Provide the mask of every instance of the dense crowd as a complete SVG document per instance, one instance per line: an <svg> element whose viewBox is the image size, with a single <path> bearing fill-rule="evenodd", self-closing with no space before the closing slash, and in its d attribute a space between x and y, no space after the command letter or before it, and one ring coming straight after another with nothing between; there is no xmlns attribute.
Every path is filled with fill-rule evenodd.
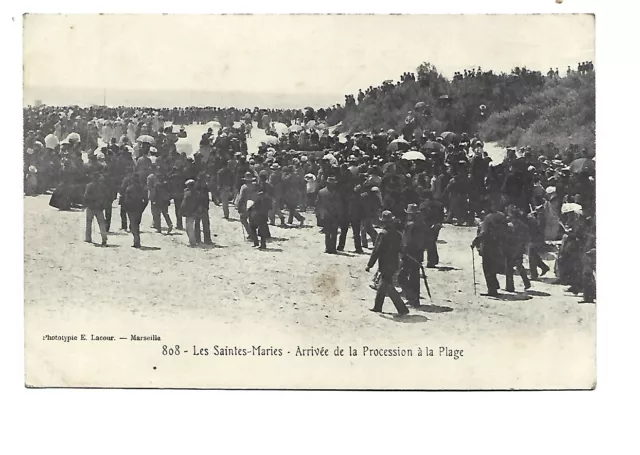
<svg viewBox="0 0 640 455"><path fill-rule="evenodd" d="M305 223L304 213L312 207L325 237L325 253L334 254L345 249L350 228L355 253L375 244L369 266L379 263L378 295L374 310L379 311L385 296L389 294L401 313L407 310L392 284L398 279L410 304L419 304L420 268L426 252L426 267L438 267L437 239L443 223L473 226L480 220L478 237L472 246L480 248L489 295L498 295L496 273L506 273L506 291L514 291L513 270L519 273L526 288L550 269L540 257L548 247L546 242L562 240L555 270L559 283L568 284L573 293L583 292L585 302L595 298L595 164L592 151L569 149L553 156L537 155L529 148L509 149L503 163L493 163L480 139L463 134L430 132L417 137L392 130L341 136L303 113L275 140L260 146L256 154L249 154L246 139L255 116L230 109L214 118L212 125L199 140L199 150L190 155L178 147L186 132L165 123L164 114L178 123L184 110L114 110L106 108L63 109L48 107L25 112L25 193L29 195L53 190L50 204L64 211L78 204L86 207L86 241L90 242L93 217L98 220L104 245L110 230L115 199L120 207L120 229L131 231L134 247L141 247L140 226L143 211L150 205L155 230L161 234L163 217L169 233L175 227L168 209L172 203L176 229L186 229L190 246L211 242L210 202L222 206L224 219L230 219L229 206L234 203L248 239L264 250L271 235L269 226ZM272 115L256 108L259 126L276 135ZM131 119L109 129L108 118ZM529 275L523 268L523 256L529 256Z"/></svg>

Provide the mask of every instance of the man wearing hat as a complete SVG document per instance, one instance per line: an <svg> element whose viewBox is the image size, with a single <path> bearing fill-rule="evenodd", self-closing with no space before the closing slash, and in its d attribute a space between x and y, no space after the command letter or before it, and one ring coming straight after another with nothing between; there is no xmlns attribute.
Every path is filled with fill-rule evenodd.
<svg viewBox="0 0 640 455"><path fill-rule="evenodd" d="M205 172L201 172L198 176L194 187L194 191L196 196L196 204L197 208L196 213L197 218L196 219L195 230L197 243L201 243L201 237L204 236L204 243L209 245L212 244L211 236L209 212L209 205L210 199L209 194L209 190L207 186L207 176Z"/></svg>
<svg viewBox="0 0 640 455"><path fill-rule="evenodd" d="M444 217L444 208L443 204L433 198L433 193L427 190L421 193L422 202L419 207L424 225L425 231L425 247L427 254L427 268L435 268L439 262L439 256L437 246L437 241Z"/></svg>
<svg viewBox="0 0 640 455"><path fill-rule="evenodd" d="M224 219L229 219L229 201L233 186L233 164L225 160L217 173L217 181L219 196L220 197L223 209L223 213Z"/></svg>
<svg viewBox="0 0 640 455"><path fill-rule="evenodd" d="M529 228L529 243L528 247L529 265L531 280L537 280L539 276L543 276L549 271L549 267L544 263L540 255L545 243L544 234L544 228L545 224L544 215L544 205L538 205L527 217L527 224ZM538 268L542 270L538 275Z"/></svg>
<svg viewBox="0 0 640 455"><path fill-rule="evenodd" d="M86 215L85 242L92 243L92 224L94 216L98 223L102 240L101 246L107 246L107 235L106 222L104 216L104 212L105 190L103 186L100 182L100 173L94 172L91 176L91 182L86 186L83 201L85 207Z"/></svg>
<svg viewBox="0 0 640 455"><path fill-rule="evenodd" d="M250 227L248 222L247 203L249 201L255 202L257 195L258 189L256 185L256 176L250 172L246 172L243 179L244 183L241 187L236 202L236 208L240 216L240 220L246 231L248 236L252 241Z"/></svg>
<svg viewBox="0 0 640 455"><path fill-rule="evenodd" d="M250 230L250 237L253 241L254 247L259 247L259 249L267 249L266 242L270 235L268 223L268 214L272 206L272 201L271 199L262 188L258 188L257 195L255 201L247 201L247 208ZM258 236L260 240L258 243Z"/></svg>
<svg viewBox="0 0 640 455"><path fill-rule="evenodd" d="M402 247L402 237L395 227L394 217L390 211L386 210L382 212L381 220L383 224L383 228L377 236L376 242L365 270L368 272L378 261L381 281L376 294L374 306L370 311L377 312L381 312L386 295L390 297L399 314L402 315L409 313L409 311L393 284L393 277L398 268L398 260Z"/></svg>
<svg viewBox="0 0 640 455"><path fill-rule="evenodd" d="M196 224L198 213L198 200L195 188L195 180L189 178L185 183L185 188L181 208L181 216L185 217L185 225L189 242L189 246L193 247L197 246L196 228Z"/></svg>
<svg viewBox="0 0 640 455"><path fill-rule="evenodd" d="M140 248L140 225L142 215L148 203L148 193L142 183L142 176L139 174L134 174L131 180L125 190L122 205L126 211L129 219L129 226L134 240L133 247L136 248Z"/></svg>
<svg viewBox="0 0 640 455"><path fill-rule="evenodd" d="M501 267L501 262L504 261L504 254L503 250L508 231L507 220L504 214L497 209L497 205L493 200L490 206L489 213L485 216L480 226L479 232L471 245L471 249L478 247L482 260L483 270L488 290L486 295L495 297L498 296L499 283L496 275Z"/></svg>
<svg viewBox="0 0 640 455"><path fill-rule="evenodd" d="M284 193L284 185L279 163L273 163L271 166L271 173L268 181L273 191L273 207L271 215L270 224L275 226L275 218L277 215L280 219L282 227L285 225L285 217L281 210L283 205Z"/></svg>
<svg viewBox="0 0 640 455"><path fill-rule="evenodd" d="M419 209L417 204L409 204L405 211L406 215L406 225L402 237L402 261L398 280L404 292L409 304L413 306L419 306L420 290L420 265L424 258L425 236L426 232L424 224L419 215Z"/></svg>
<svg viewBox="0 0 640 455"><path fill-rule="evenodd" d="M337 180L335 176L329 176L326 180L327 186L318 192L316 204L316 213L318 220L318 225L323 227L325 236L325 253L332 254L337 254L337 246L338 228L343 217L343 206L342 199L337 189Z"/></svg>
<svg viewBox="0 0 640 455"><path fill-rule="evenodd" d="M300 175L294 172L290 166L283 168L283 182L284 194L283 201L285 206L289 212L288 224L292 224L294 218L299 222L301 227L303 225L305 218L298 212L297 207L301 198L301 194L300 190L301 182L304 187L304 181Z"/></svg>

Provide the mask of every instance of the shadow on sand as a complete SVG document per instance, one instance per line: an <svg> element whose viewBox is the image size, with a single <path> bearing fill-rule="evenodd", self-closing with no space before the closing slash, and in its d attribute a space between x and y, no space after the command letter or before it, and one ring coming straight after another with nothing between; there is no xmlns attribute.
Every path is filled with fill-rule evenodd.
<svg viewBox="0 0 640 455"><path fill-rule="evenodd" d="M425 316L420 314L408 314L404 315L385 313L380 313L380 317L389 320L400 323L422 323L430 320Z"/></svg>
<svg viewBox="0 0 640 455"><path fill-rule="evenodd" d="M138 249L142 251L157 251L162 249L160 247L150 246L140 246Z"/></svg>
<svg viewBox="0 0 640 455"><path fill-rule="evenodd" d="M498 293L498 296L494 297L488 297L494 300L513 301L524 301L532 299L533 297L524 292L519 292L517 293Z"/></svg>
<svg viewBox="0 0 640 455"><path fill-rule="evenodd" d="M104 246L103 247L100 243L92 242L92 244L94 247L103 248L119 248L120 246L121 245L112 244L108 244Z"/></svg>
<svg viewBox="0 0 640 455"><path fill-rule="evenodd" d="M266 252L283 252L283 249L279 248L272 248L260 249L256 247L255 249L259 251Z"/></svg>
<svg viewBox="0 0 640 455"><path fill-rule="evenodd" d="M452 312L453 308L446 306L441 306L433 304L429 304L427 305L420 305L414 308L417 310L430 313L443 313Z"/></svg>
<svg viewBox="0 0 640 455"><path fill-rule="evenodd" d="M440 271L446 272L447 271L453 271L462 270L460 269L455 267L449 266L437 266L433 269ZM429 268L426 270L430 269L432 268Z"/></svg>
<svg viewBox="0 0 640 455"><path fill-rule="evenodd" d="M218 249L229 248L225 245L221 245L212 243L212 244L201 243L197 245L197 248L204 249Z"/></svg>
<svg viewBox="0 0 640 455"><path fill-rule="evenodd" d="M546 292L534 290L529 289L524 292L528 295L540 297L548 297L552 295Z"/></svg>

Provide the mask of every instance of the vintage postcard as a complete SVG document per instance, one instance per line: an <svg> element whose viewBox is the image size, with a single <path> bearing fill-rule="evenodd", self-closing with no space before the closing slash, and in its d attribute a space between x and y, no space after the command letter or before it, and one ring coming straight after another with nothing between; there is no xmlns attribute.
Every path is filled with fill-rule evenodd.
<svg viewBox="0 0 640 455"><path fill-rule="evenodd" d="M23 135L25 326L25 385L31 387L446 390L489 389L594 389L596 382L595 16L591 15L28 15L24 17Z"/></svg>

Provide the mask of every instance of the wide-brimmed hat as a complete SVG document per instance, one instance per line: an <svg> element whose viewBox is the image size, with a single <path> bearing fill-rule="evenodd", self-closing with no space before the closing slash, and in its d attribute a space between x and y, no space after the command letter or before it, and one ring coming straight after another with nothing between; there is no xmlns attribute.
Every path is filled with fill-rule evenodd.
<svg viewBox="0 0 640 455"><path fill-rule="evenodd" d="M329 176L326 181L328 183L337 183L337 180L335 176Z"/></svg>
<svg viewBox="0 0 640 455"><path fill-rule="evenodd" d="M195 180L191 179L187 179L189 180L186 180L185 185L188 187L195 185Z"/></svg>
<svg viewBox="0 0 640 455"><path fill-rule="evenodd" d="M246 172L244 176L244 181L255 181L256 179L255 175L250 172Z"/></svg>
<svg viewBox="0 0 640 455"><path fill-rule="evenodd" d="M277 163L275 163L271 165L271 169L273 170L277 170L280 169L280 165Z"/></svg>
<svg viewBox="0 0 640 455"><path fill-rule="evenodd" d="M395 220L395 218L391 212L387 210L384 210L381 215L380 220L384 222L391 222Z"/></svg>
<svg viewBox="0 0 640 455"><path fill-rule="evenodd" d="M405 213L410 214L415 214L419 212L418 205L413 203L408 205L406 211L405 209Z"/></svg>

